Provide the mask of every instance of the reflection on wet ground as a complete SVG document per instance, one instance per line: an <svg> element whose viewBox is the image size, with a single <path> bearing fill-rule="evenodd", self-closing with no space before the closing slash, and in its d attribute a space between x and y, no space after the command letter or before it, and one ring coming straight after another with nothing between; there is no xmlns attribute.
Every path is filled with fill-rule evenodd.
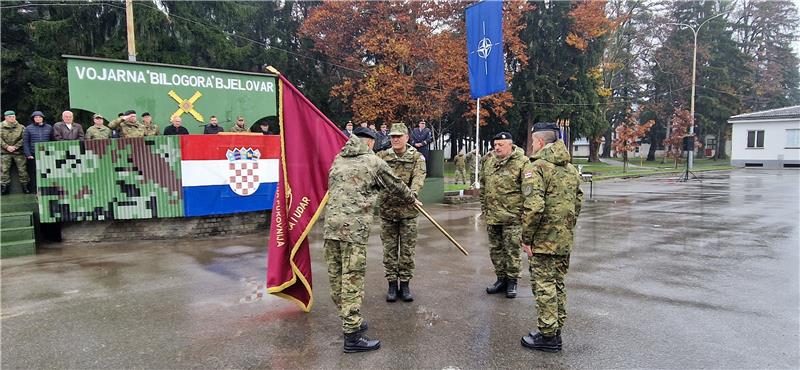
<svg viewBox="0 0 800 370"><path fill-rule="evenodd" d="M215 239L51 246L36 256L2 260L2 368L461 368L577 367L610 368L668 367L673 368L797 368L800 364L798 336L798 252L800 209L800 171L739 171L704 173L701 182L677 183L670 177L596 182L593 199L586 201L578 225L567 284L569 297L564 352L557 354L534 353L519 347L519 338L535 327L535 310L526 271L517 300L485 295L483 288L494 279L478 205L426 205L435 218L472 253L465 258L423 218L416 257L417 271L411 285L417 298L411 303L386 303L377 223L370 240L364 313L370 324L370 334L384 341L381 350L370 354L342 355L340 324L330 300L318 229L311 233L315 295L312 313L301 313L293 304L265 293L266 236L256 235Z"/></svg>

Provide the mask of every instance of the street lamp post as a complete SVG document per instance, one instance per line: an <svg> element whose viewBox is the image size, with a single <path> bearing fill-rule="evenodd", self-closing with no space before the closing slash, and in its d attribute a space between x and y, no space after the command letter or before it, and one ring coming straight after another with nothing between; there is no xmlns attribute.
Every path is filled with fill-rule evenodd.
<svg viewBox="0 0 800 370"><path fill-rule="evenodd" d="M690 140L694 140L695 112L695 102L696 80L696 65L697 41L698 33L701 27L711 20L730 12L723 12L707 19L698 26L696 28L690 25L682 23L670 23L668 24L681 26L689 28L693 32L694 38L693 54L692 73L692 82L690 104L690 111L691 121L689 129L689 135L693 138ZM693 168L694 150L690 153L688 153L688 166L690 170Z"/></svg>

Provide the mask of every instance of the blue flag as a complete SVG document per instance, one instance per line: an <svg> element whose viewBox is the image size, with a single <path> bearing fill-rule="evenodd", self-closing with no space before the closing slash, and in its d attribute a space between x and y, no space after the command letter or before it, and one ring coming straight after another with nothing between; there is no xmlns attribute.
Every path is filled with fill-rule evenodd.
<svg viewBox="0 0 800 370"><path fill-rule="evenodd" d="M466 26L469 76L471 91L471 97L475 99L507 90L504 72L504 57L502 37L502 1L484 0L466 9Z"/></svg>

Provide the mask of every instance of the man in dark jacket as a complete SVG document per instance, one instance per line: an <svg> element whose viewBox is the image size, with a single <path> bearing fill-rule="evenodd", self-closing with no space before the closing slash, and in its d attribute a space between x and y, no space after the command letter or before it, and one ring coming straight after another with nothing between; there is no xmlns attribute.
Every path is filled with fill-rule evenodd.
<svg viewBox="0 0 800 370"><path fill-rule="evenodd" d="M53 127L49 124L44 122L44 114L40 111L34 111L31 116L33 122L25 128L23 136L23 152L27 159L27 169L31 180L30 185L34 190L36 187L35 144L39 142L47 142L53 140Z"/></svg>
<svg viewBox="0 0 800 370"><path fill-rule="evenodd" d="M380 125L380 131L376 131L376 139L374 149L376 153L390 148L391 146L390 137L386 122Z"/></svg>
<svg viewBox="0 0 800 370"><path fill-rule="evenodd" d="M188 135L189 133L185 127L181 126L182 120L180 116L173 116L171 123L173 123L165 128L163 134L166 135Z"/></svg>
<svg viewBox="0 0 800 370"><path fill-rule="evenodd" d="M430 159L429 156L429 144L433 141L431 129L426 128L426 123L423 119L418 123L418 128L414 128L411 133L410 140L413 147L423 155L426 159Z"/></svg>
<svg viewBox="0 0 800 370"><path fill-rule="evenodd" d="M219 126L218 123L218 118L215 116L211 116L209 122L204 128L204 134L216 134L224 131L223 127Z"/></svg>

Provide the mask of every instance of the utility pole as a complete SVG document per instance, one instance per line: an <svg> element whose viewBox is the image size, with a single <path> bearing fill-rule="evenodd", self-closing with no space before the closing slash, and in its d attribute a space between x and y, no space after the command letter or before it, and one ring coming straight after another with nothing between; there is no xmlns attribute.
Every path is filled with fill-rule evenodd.
<svg viewBox="0 0 800 370"><path fill-rule="evenodd" d="M696 80L696 69L697 39L700 28L708 22L713 19L726 14L730 12L723 12L707 19L698 26L696 28L690 25L681 23L670 23L668 24L681 26L689 28L694 34L693 58L692 71L692 81L690 105L690 111L691 121L689 129L689 135L693 141L694 139L695 113L695 102ZM693 169L694 155L694 150L688 154L688 170ZM693 144L691 148L695 148Z"/></svg>
<svg viewBox="0 0 800 370"><path fill-rule="evenodd" d="M136 50L135 43L134 24L133 5L132 0L125 0L126 10L126 19L127 39L128 61L136 61Z"/></svg>

